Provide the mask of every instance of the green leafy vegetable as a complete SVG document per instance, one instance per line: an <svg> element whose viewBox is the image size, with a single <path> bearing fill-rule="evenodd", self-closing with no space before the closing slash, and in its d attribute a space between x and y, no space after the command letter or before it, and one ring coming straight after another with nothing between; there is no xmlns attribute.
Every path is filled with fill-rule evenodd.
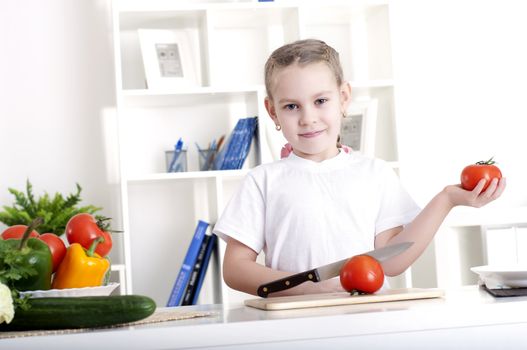
<svg viewBox="0 0 527 350"><path fill-rule="evenodd" d="M15 203L11 206L3 206L4 211L0 213L0 221L8 226L17 225L17 224L28 225L37 217L42 217L45 221L39 228L40 233L52 232L59 236L63 234L68 220L74 215L80 213L86 213L93 214L102 209L102 208L91 205L79 207L77 206L81 201L81 193L82 189L79 184L76 184L76 193L69 194L65 199L61 193L56 193L53 197L46 193L38 198L34 197L32 184L27 180L25 193L12 188L7 189L15 198ZM104 218L99 216L94 216L98 219Z"/></svg>

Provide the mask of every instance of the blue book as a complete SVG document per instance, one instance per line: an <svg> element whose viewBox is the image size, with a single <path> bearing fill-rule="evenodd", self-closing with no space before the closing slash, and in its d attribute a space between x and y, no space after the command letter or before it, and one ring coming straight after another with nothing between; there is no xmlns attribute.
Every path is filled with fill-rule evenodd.
<svg viewBox="0 0 527 350"><path fill-rule="evenodd" d="M225 162L226 155L228 154L230 149L232 146L232 140L235 134L234 132L239 125L237 123L234 129L228 137L223 147L219 151L216 156L214 162L213 166L213 170L223 170L223 166Z"/></svg>
<svg viewBox="0 0 527 350"><path fill-rule="evenodd" d="M244 136L238 151L237 163L235 165L235 169L241 169L248 155L252 141L256 132L257 126L257 116L252 118L247 118L247 124L246 124Z"/></svg>
<svg viewBox="0 0 527 350"><path fill-rule="evenodd" d="M203 261L200 268L199 274L197 280L196 286L192 295L192 305L196 305L203 282L210 262L211 256L216 247L217 243L217 235L212 234L208 240L207 247Z"/></svg>
<svg viewBox="0 0 527 350"><path fill-rule="evenodd" d="M209 235L205 235L200 247L198 255L191 274L182 300L181 305L192 305L193 295L195 294L195 290L197 285L198 279L199 274L204 262L208 244L210 240L211 236Z"/></svg>
<svg viewBox="0 0 527 350"><path fill-rule="evenodd" d="M238 137L242 130L241 129L242 123L240 119L238 121L228 138L225 145L216 157L214 164L214 170L224 170L229 169L228 164L230 162L229 160L232 156L234 147L237 142Z"/></svg>
<svg viewBox="0 0 527 350"><path fill-rule="evenodd" d="M227 170L228 169L237 169L237 165L240 151L243 138L247 131L246 125L249 119L245 118L239 120L233 133L233 137L231 141L232 145L230 148L228 153L225 158L223 169Z"/></svg>
<svg viewBox="0 0 527 350"><path fill-rule="evenodd" d="M166 307L179 306L181 302L193 268L198 255L201 244L205 236L206 231L209 225L209 223L199 220L193 237L191 241L182 265L173 287Z"/></svg>

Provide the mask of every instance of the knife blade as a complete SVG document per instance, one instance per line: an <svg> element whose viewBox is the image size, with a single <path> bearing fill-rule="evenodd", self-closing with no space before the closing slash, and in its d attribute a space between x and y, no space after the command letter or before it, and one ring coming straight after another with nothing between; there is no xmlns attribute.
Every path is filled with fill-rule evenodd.
<svg viewBox="0 0 527 350"><path fill-rule="evenodd" d="M351 258L346 258L332 263L285 277L259 286L257 293L260 297L266 298L271 293L289 289L307 281L318 282L339 276L341 267ZM359 255L368 255L381 262L385 261L407 250L414 242L402 242L367 252Z"/></svg>

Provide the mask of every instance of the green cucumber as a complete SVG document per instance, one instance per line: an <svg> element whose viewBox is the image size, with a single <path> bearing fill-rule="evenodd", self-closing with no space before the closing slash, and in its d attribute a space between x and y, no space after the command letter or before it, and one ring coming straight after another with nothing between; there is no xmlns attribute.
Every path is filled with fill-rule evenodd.
<svg viewBox="0 0 527 350"><path fill-rule="evenodd" d="M65 329L101 327L137 321L145 318L153 314L156 308L155 302L149 297L138 295L124 295L122 296L105 296L40 298L30 299L31 308L25 311L20 309L16 309L14 318L10 324L0 323L0 331L23 330Z"/></svg>

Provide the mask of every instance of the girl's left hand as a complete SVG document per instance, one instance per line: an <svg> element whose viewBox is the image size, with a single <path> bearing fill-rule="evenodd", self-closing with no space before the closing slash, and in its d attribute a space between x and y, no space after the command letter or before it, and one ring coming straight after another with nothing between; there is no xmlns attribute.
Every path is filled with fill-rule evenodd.
<svg viewBox="0 0 527 350"><path fill-rule="evenodd" d="M483 193L482 190L485 185L486 181L485 179L480 180L475 188L471 191L464 190L460 185L451 185L446 187L445 190L452 205L452 206L456 206L460 205L465 206L469 206L479 208L499 198L503 192L506 186L506 179L504 178L498 179L494 178L487 189Z"/></svg>

